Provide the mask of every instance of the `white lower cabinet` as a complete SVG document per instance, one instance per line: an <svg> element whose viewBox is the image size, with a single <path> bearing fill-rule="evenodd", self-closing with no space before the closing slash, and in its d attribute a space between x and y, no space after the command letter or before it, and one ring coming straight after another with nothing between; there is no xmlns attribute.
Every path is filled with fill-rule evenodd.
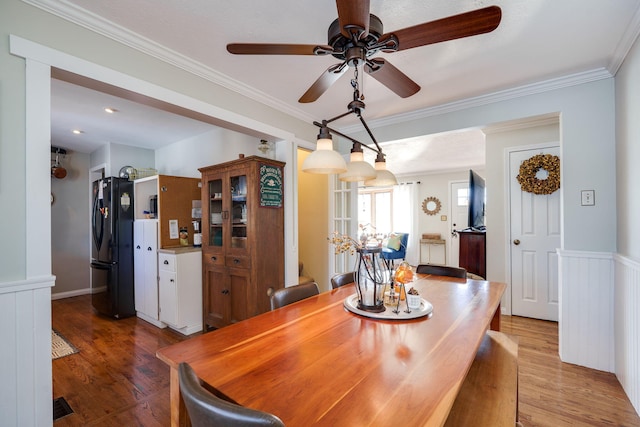
<svg viewBox="0 0 640 427"><path fill-rule="evenodd" d="M181 333L188 335L202 330L202 259L201 250L190 249L160 249L158 255L159 277L159 302L160 320Z"/></svg>
<svg viewBox="0 0 640 427"><path fill-rule="evenodd" d="M159 319L158 294L158 268L157 264L158 256L157 252L158 246L158 220L151 220L143 219L134 221L134 284L135 306L137 316L142 319L159 327L167 327Z"/></svg>

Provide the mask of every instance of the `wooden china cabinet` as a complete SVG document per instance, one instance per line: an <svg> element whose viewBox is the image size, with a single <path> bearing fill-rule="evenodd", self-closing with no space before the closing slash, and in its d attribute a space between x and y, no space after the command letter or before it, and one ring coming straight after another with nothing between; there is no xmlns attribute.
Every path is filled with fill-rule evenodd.
<svg viewBox="0 0 640 427"><path fill-rule="evenodd" d="M202 174L202 226L203 238L202 245L203 267L203 317L205 330L222 327L268 311L270 307L270 295L273 290L284 287L284 214L283 171L285 163L256 156L248 156L232 161L199 169Z"/></svg>

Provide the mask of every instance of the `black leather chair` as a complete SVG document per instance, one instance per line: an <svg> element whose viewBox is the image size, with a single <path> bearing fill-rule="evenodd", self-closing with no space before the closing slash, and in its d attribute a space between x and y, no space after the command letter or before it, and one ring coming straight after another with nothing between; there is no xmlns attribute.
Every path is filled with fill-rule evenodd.
<svg viewBox="0 0 640 427"><path fill-rule="evenodd" d="M354 277L355 272L350 272L346 273L343 273L334 275L331 279L331 284L333 289L355 282L355 275Z"/></svg>
<svg viewBox="0 0 640 427"><path fill-rule="evenodd" d="M306 283L279 289L274 292L271 296L270 303L271 301L271 310L273 310L315 295L319 294L317 283L313 282Z"/></svg>
<svg viewBox="0 0 640 427"><path fill-rule="evenodd" d="M421 264L416 267L416 273L421 274L429 274L459 278L467 278L467 271L463 268L448 266L437 265L427 264Z"/></svg>
<svg viewBox="0 0 640 427"><path fill-rule="evenodd" d="M244 407L219 398L204 388L199 379L189 364L182 362L178 367L180 390L193 427L244 427L263 426L284 427L284 423L276 416L268 413Z"/></svg>

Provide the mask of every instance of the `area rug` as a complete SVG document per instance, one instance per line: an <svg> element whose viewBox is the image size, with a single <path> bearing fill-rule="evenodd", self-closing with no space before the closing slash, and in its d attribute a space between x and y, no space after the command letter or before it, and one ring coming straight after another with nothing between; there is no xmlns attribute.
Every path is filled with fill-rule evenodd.
<svg viewBox="0 0 640 427"><path fill-rule="evenodd" d="M52 349L52 360L53 360L76 353L78 353L79 350L65 339L62 335L53 329L51 333Z"/></svg>

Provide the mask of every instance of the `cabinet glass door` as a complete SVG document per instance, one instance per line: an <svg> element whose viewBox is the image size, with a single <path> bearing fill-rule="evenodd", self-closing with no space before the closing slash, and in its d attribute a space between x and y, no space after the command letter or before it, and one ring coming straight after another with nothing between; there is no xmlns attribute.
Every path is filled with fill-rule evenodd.
<svg viewBox="0 0 640 427"><path fill-rule="evenodd" d="M223 191L222 186L223 182L222 179L215 179L208 182L209 200L209 231L208 229L209 237L209 245L218 247L223 246Z"/></svg>
<svg viewBox="0 0 640 427"><path fill-rule="evenodd" d="M231 218L231 248L237 248L246 249L247 247L248 212L247 199L247 179L246 175L230 176L231 202L231 210L230 214Z"/></svg>

